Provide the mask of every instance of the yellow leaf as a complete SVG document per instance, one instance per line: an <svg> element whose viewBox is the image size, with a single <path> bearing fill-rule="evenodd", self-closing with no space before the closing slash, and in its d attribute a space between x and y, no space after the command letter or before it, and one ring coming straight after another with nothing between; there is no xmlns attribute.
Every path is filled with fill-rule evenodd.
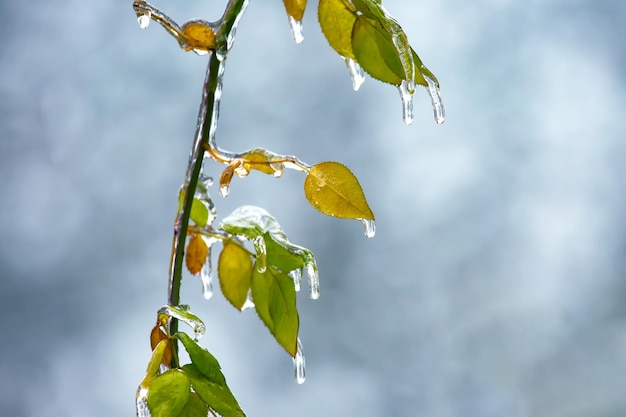
<svg viewBox="0 0 626 417"><path fill-rule="evenodd" d="M171 343L166 333L162 330L159 322L153 327L150 336L151 349L154 350L158 344L162 341L166 341L166 346L162 358L161 363L167 366L167 367L171 367L172 354L171 347Z"/></svg>
<svg viewBox="0 0 626 417"><path fill-rule="evenodd" d="M251 256L245 248L231 241L225 245L219 257L218 264L218 275L220 286L225 297L234 307L240 311L245 302L251 285L252 269L252 263Z"/></svg>
<svg viewBox="0 0 626 417"><path fill-rule="evenodd" d="M320 0L318 6L318 19L323 33L331 47L342 56L355 59L354 53L352 49L351 35L356 19L356 12L353 5L348 0Z"/></svg>
<svg viewBox="0 0 626 417"><path fill-rule="evenodd" d="M357 178L345 165L335 162L323 162L312 166L304 183L304 188L306 197L312 206L322 213L328 215L342 218L372 220L375 218L367 202Z"/></svg>
<svg viewBox="0 0 626 417"><path fill-rule="evenodd" d="M185 37L186 46L183 48L186 50L207 51L215 49L215 33L211 27L209 26L207 22L200 20L194 20L185 23L181 29Z"/></svg>
<svg viewBox="0 0 626 417"><path fill-rule="evenodd" d="M289 16L293 17L297 21L301 21L307 4L307 0L283 0L286 10Z"/></svg>
<svg viewBox="0 0 626 417"><path fill-rule="evenodd" d="M209 253L209 248L201 235L196 234L191 237L187 246L185 259L187 268L192 275L198 274L202 268L206 260Z"/></svg>

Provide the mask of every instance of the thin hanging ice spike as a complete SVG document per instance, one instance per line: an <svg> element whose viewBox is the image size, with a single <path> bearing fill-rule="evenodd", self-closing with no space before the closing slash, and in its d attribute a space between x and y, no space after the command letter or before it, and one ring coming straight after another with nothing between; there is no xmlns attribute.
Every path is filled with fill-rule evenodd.
<svg viewBox="0 0 626 417"><path fill-rule="evenodd" d="M431 98L434 115L435 120L437 124L442 124L445 120L445 110L443 105L438 87L436 81L425 75L423 75L428 85L427 89L429 94Z"/></svg>
<svg viewBox="0 0 626 417"><path fill-rule="evenodd" d="M410 125L413 121L414 116L413 111L413 103L414 83L413 85L413 89L411 89L411 85L406 80L402 80L401 84L398 87L399 92L401 97L403 108L403 120L406 125Z"/></svg>
<svg viewBox="0 0 626 417"><path fill-rule="evenodd" d="M136 393L136 417L152 417L148 407L147 400L148 390L140 385Z"/></svg>
<svg viewBox="0 0 626 417"><path fill-rule="evenodd" d="M309 295L311 299L315 300L320 297L320 292L319 277L317 267L315 263L311 262L306 265L305 268L307 276L309 289Z"/></svg>
<svg viewBox="0 0 626 417"><path fill-rule="evenodd" d="M304 41L303 30L302 22L301 20L297 20L293 17L290 15L288 16L289 22L289 23L293 36L296 43L300 43Z"/></svg>
<svg viewBox="0 0 626 417"><path fill-rule="evenodd" d="M253 245L255 249L256 255L256 268L259 273L264 273L266 270L266 245L263 236L258 236L253 240Z"/></svg>
<svg viewBox="0 0 626 417"><path fill-rule="evenodd" d="M145 29L149 26L151 18L151 14L152 13L148 12L145 14L141 14L137 16L137 20L138 24L141 29Z"/></svg>
<svg viewBox="0 0 626 417"><path fill-rule="evenodd" d="M343 57L344 60L349 71L350 76L352 81L353 90L358 91L365 80L365 73L362 67L353 59L348 57Z"/></svg>
<svg viewBox="0 0 626 417"><path fill-rule="evenodd" d="M375 236L376 229L374 220L359 219L359 221L363 224L364 228L364 233L367 238L374 238Z"/></svg>
<svg viewBox="0 0 626 417"><path fill-rule="evenodd" d="M294 367L294 371L296 382L299 384L303 384L305 381L305 359L300 338L297 338L297 350L296 355L293 359Z"/></svg>
<svg viewBox="0 0 626 417"><path fill-rule="evenodd" d="M188 306L184 305L176 306L172 306L166 305L158 309L157 316L163 315L180 320L188 325L193 329L194 335L194 340L198 341L204 334L206 330L204 323L196 316L188 311Z"/></svg>
<svg viewBox="0 0 626 417"><path fill-rule="evenodd" d="M288 275L293 279L295 291L298 292L301 290L302 280L302 271L299 267L298 269L291 270Z"/></svg>
<svg viewBox="0 0 626 417"><path fill-rule="evenodd" d="M242 306L240 311L244 311L255 307L255 305L252 299L251 291L249 289L247 297L243 305Z"/></svg>
<svg viewBox="0 0 626 417"><path fill-rule="evenodd" d="M208 300L212 297L213 293L213 288L212 281L213 279L211 255L211 248L209 245L209 252L206 259L205 263L202 268L199 275L202 285L203 297Z"/></svg>

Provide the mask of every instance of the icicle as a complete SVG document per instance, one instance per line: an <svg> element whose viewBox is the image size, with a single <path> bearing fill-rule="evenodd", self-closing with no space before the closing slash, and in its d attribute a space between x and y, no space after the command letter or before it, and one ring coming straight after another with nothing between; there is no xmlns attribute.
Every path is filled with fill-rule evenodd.
<svg viewBox="0 0 626 417"><path fill-rule="evenodd" d="M147 400L148 390L141 385L140 385L136 393L136 417L152 417L148 407Z"/></svg>
<svg viewBox="0 0 626 417"><path fill-rule="evenodd" d="M300 43L304 41L303 30L302 22L301 20L297 20L293 17L290 14L288 17L290 26L294 39L296 43Z"/></svg>
<svg viewBox="0 0 626 417"><path fill-rule="evenodd" d="M151 18L151 14L149 10L148 12L144 14L140 14L137 16L137 20L138 24L141 29L145 29L149 26Z"/></svg>
<svg viewBox="0 0 626 417"><path fill-rule="evenodd" d="M212 271L211 250L209 245L209 252L206 259L205 263L200 272L199 276L202 283L203 297L208 300L212 297L213 293L212 279L213 279L212 275Z"/></svg>
<svg viewBox="0 0 626 417"><path fill-rule="evenodd" d="M364 228L364 233L367 238L373 238L375 235L376 229L374 220L359 219L359 221L363 224Z"/></svg>
<svg viewBox="0 0 626 417"><path fill-rule="evenodd" d="M289 276L293 279L294 283L295 291L298 292L301 290L302 278L302 270L299 268L293 270L289 272Z"/></svg>
<svg viewBox="0 0 626 417"><path fill-rule="evenodd" d="M297 350L296 355L293 359L294 367L295 379L298 384L303 384L305 381L305 359L300 338L297 338Z"/></svg>
<svg viewBox="0 0 626 417"><path fill-rule="evenodd" d="M253 240L253 245L255 249L256 255L256 268L259 273L264 273L266 270L266 248L265 241L263 236L258 236Z"/></svg>
<svg viewBox="0 0 626 417"><path fill-rule="evenodd" d="M181 305L177 308L167 305L162 307L158 310L157 315L165 315L179 320L187 324L193 329L194 333L194 338L197 342L204 334L206 330L204 323L200 319L195 319L186 314L180 312L179 309L188 309L189 306Z"/></svg>
<svg viewBox="0 0 626 417"><path fill-rule="evenodd" d="M319 279L317 267L314 262L309 262L305 267L306 272L308 280L309 291L309 295L311 299L318 299L320 296L320 292Z"/></svg>
<svg viewBox="0 0 626 417"><path fill-rule="evenodd" d="M401 84L397 87L400 93L403 107L403 119L406 125L410 125L413 121L413 99L414 87L411 90L411 83L407 82L406 80L402 80ZM412 85L414 86L414 83Z"/></svg>
<svg viewBox="0 0 626 417"><path fill-rule="evenodd" d="M351 78L354 91L358 91L365 80L365 74L363 68L353 59L348 57L344 57L344 60L348 68L349 72Z"/></svg>
<svg viewBox="0 0 626 417"><path fill-rule="evenodd" d="M428 85L427 89L431 98L434 113L434 117L437 124L442 124L445 120L445 110L443 105L438 87L436 81L425 75L423 75Z"/></svg>
<svg viewBox="0 0 626 417"><path fill-rule="evenodd" d="M229 185L224 184L219 187L219 194L224 198L228 196L230 191Z"/></svg>
<svg viewBox="0 0 626 417"><path fill-rule="evenodd" d="M240 311L244 311L255 307L255 305L252 299L251 291L249 289L247 297L243 305L242 306Z"/></svg>

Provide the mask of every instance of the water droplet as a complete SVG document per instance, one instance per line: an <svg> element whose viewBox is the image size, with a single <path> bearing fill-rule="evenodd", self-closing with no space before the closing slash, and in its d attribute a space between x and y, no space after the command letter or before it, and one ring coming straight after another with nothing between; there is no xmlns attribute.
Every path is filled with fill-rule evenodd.
<svg viewBox="0 0 626 417"><path fill-rule="evenodd" d="M363 68L353 59L348 57L344 57L344 60L348 68L349 72L351 78L354 91L358 91L365 80L365 74Z"/></svg>
<svg viewBox="0 0 626 417"><path fill-rule="evenodd" d="M294 283L295 291L297 292L301 290L302 278L302 270L299 268L293 270L289 272L289 276L293 279Z"/></svg>
<svg viewBox="0 0 626 417"><path fill-rule="evenodd" d="M199 277L202 283L203 297L208 300L212 297L213 293L213 289L212 282L213 278L212 274L212 270L211 251L209 245L209 252L206 260L200 272Z"/></svg>
<svg viewBox="0 0 626 417"><path fill-rule="evenodd" d="M242 162L234 169L235 174L241 178L248 176L250 172L247 166Z"/></svg>
<svg viewBox="0 0 626 417"><path fill-rule="evenodd" d="M301 20L297 20L291 16L289 14L288 19L289 17L289 22L294 39L296 43L300 43L304 41L303 30L302 22Z"/></svg>
<svg viewBox="0 0 626 417"><path fill-rule="evenodd" d="M224 198L228 196L230 191L229 185L224 185L226 184L219 186L219 194Z"/></svg>
<svg viewBox="0 0 626 417"><path fill-rule="evenodd" d="M147 400L148 390L141 385L140 385L136 393L136 417L152 417L148 407Z"/></svg>
<svg viewBox="0 0 626 417"><path fill-rule="evenodd" d="M159 316L163 315L177 319L187 324L193 329L194 333L194 338L197 342L204 334L206 330L204 323L199 319L190 313L185 313L189 310L189 306L185 305L174 306L165 305L158 310L157 315Z"/></svg>
<svg viewBox="0 0 626 417"><path fill-rule="evenodd" d="M300 338L297 338L297 350L296 355L293 359L294 367L294 371L296 382L299 384L303 384L305 381L305 359Z"/></svg>
<svg viewBox="0 0 626 417"><path fill-rule="evenodd" d="M359 219L359 221L363 224L364 228L364 233L367 238L373 238L375 235L376 229L374 220Z"/></svg>
<svg viewBox="0 0 626 417"><path fill-rule="evenodd" d="M246 299L244 303L241 308L241 311L244 311L255 307L255 305L252 299L251 292L252 291L248 291L248 294Z"/></svg>
<svg viewBox="0 0 626 417"><path fill-rule="evenodd" d="M305 267L306 272L308 281L309 290L309 294L310 298L315 300L319 298L320 294L319 277L317 267L315 262L309 262Z"/></svg>
<svg viewBox="0 0 626 417"><path fill-rule="evenodd" d="M266 270L266 245L263 236L258 236L253 240L253 245L255 249L256 255L256 268L259 273L264 273Z"/></svg>
<svg viewBox="0 0 626 417"><path fill-rule="evenodd" d="M435 120L437 124L442 124L445 120L445 110L441 98L439 89L437 85L436 81L425 75L423 75L428 85L427 89L431 99L434 115Z"/></svg>
<svg viewBox="0 0 626 417"><path fill-rule="evenodd" d="M141 29L145 29L149 26L151 18L151 14L149 11L145 14L141 14L137 16L137 20L138 24Z"/></svg>
<svg viewBox="0 0 626 417"><path fill-rule="evenodd" d="M413 113L413 103L414 83L410 83L403 79L398 89L401 97L403 108L403 119L406 125L410 125L413 121L414 116ZM413 85L413 88L410 86Z"/></svg>

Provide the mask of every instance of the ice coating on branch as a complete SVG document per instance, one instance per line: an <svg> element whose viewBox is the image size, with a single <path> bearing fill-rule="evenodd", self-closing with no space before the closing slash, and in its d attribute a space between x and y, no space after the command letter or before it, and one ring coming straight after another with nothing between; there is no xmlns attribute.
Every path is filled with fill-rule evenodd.
<svg viewBox="0 0 626 417"><path fill-rule="evenodd" d="M429 94L431 98L434 115L435 120L437 124L442 124L445 120L445 110L441 98L439 89L437 86L437 82L424 74L424 77L428 85L427 89Z"/></svg>
<svg viewBox="0 0 626 417"><path fill-rule="evenodd" d="M297 351L295 357L293 358L295 379L298 384L303 384L305 381L305 359L300 338L297 338Z"/></svg>
<svg viewBox="0 0 626 417"><path fill-rule="evenodd" d="M351 78L353 89L354 91L358 91L365 80L365 73L363 69L354 59L347 57L343 57L349 72Z"/></svg>
<svg viewBox="0 0 626 417"><path fill-rule="evenodd" d="M204 323L198 318L192 314L188 312L189 307L187 305L173 306L165 305L158 310L157 315L159 316L163 315L180 320L188 325L193 329L194 335L194 340L199 340L204 334L206 330Z"/></svg>
<svg viewBox="0 0 626 417"><path fill-rule="evenodd" d="M302 280L302 271L300 268L290 271L288 275L293 279L294 283L295 291L298 292L301 290Z"/></svg>
<svg viewBox="0 0 626 417"><path fill-rule="evenodd" d="M374 238L376 229L375 225L375 221L370 219L369 220L365 219L359 219L359 221L363 224L364 228L364 233L367 238Z"/></svg>
<svg viewBox="0 0 626 417"><path fill-rule="evenodd" d="M304 38L303 33L303 27L302 22L301 20L297 20L293 17L290 15L288 15L289 23L294 39L296 43L300 43L303 42Z"/></svg>
<svg viewBox="0 0 626 417"><path fill-rule="evenodd" d="M137 20L138 24L141 29L145 29L149 26L151 18L151 14L152 13L148 12L145 14L141 14L137 16Z"/></svg>
<svg viewBox="0 0 626 417"><path fill-rule="evenodd" d="M147 400L148 390L141 385L140 385L136 393L136 417L152 417L148 407Z"/></svg>
<svg viewBox="0 0 626 417"><path fill-rule="evenodd" d="M403 109L403 119L405 124L410 125L413 121L414 116L413 109L413 103L414 83L412 83L413 87L411 90L411 83L407 82L406 80L402 80L401 84L398 87L399 92L401 97Z"/></svg>
<svg viewBox="0 0 626 417"><path fill-rule="evenodd" d="M311 299L315 300L320 297L320 288L318 270L316 265L314 261L305 265L305 270L307 275L309 290L309 295Z"/></svg>
<svg viewBox="0 0 626 417"><path fill-rule="evenodd" d="M256 255L256 268L259 273L264 273L267 267L266 264L266 245L263 236L258 236L253 240L253 245L255 249Z"/></svg>

